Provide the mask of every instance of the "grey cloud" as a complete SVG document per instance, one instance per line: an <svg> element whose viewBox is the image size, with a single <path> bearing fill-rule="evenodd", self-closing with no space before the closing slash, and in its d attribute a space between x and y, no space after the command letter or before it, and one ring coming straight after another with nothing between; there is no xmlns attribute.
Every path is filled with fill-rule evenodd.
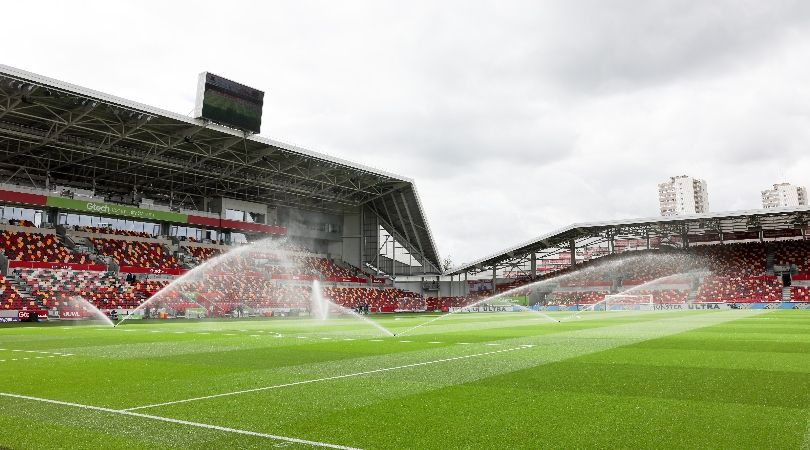
<svg viewBox="0 0 810 450"><path fill-rule="evenodd" d="M220 3L148 2L138 9L106 2L74 3L54 2L42 7L54 13L38 16L36 34L24 20L5 23L7 35L27 36L24 45L5 45L2 62L181 113L191 111L197 72L210 70L267 90L263 134L415 178L440 251L468 261L573 222L658 214L656 184L672 175L688 173L708 180L712 210L758 207L760 190L782 179L809 186L810 90L806 90L810 47L810 2L715 1L709 2L563 0L514 2L230 2L228 8L245 12L235 21L223 16ZM8 17L27 15L26 4L7 4Z"/></svg>

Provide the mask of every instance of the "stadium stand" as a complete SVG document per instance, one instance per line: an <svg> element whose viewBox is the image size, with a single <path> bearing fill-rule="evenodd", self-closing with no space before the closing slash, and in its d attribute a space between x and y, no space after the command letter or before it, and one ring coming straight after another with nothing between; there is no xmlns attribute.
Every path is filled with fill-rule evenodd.
<svg viewBox="0 0 810 450"><path fill-rule="evenodd" d="M736 277L752 277L766 275L766 266L767 247L761 243L735 243L731 244L694 247L690 252L696 256L696 261L705 265L714 275Z"/></svg>
<svg viewBox="0 0 810 450"><path fill-rule="evenodd" d="M323 289L325 297L329 299L334 303L350 309L354 308L361 303L367 305L376 312L413 311L425 310L426 304L420 295L399 289L387 288L351 288L339 287L333 288L327 287Z"/></svg>
<svg viewBox="0 0 810 450"><path fill-rule="evenodd" d="M146 296L137 292L131 285L127 284L120 275L107 272L77 271L69 270L23 269L18 274L21 280L30 287L32 296L39 305L49 309L64 303L72 297L81 297L100 309L127 308L135 308L142 303Z"/></svg>
<svg viewBox="0 0 810 450"><path fill-rule="evenodd" d="M589 291L587 292L556 292L548 298L548 304L552 305L593 304L602 301L609 292L605 291Z"/></svg>
<svg viewBox="0 0 810 450"><path fill-rule="evenodd" d="M697 302L714 302L718 301L739 303L766 302L782 301L781 285L776 277L770 276L748 277L710 276L705 279L699 289L697 296Z"/></svg>
<svg viewBox="0 0 810 450"><path fill-rule="evenodd" d="M150 234L145 232L141 232L124 230L115 229L110 227L79 227L75 227L76 231L83 231L88 233L121 236L137 237L150 238L155 237Z"/></svg>
<svg viewBox="0 0 810 450"><path fill-rule="evenodd" d="M689 290L665 289L660 290L641 290L631 292L637 295L652 295L653 303L658 304L667 304L682 303L686 301L689 294Z"/></svg>
<svg viewBox="0 0 810 450"><path fill-rule="evenodd" d="M790 286L791 297L793 301L800 302L810 302L810 287L806 286Z"/></svg>
<svg viewBox="0 0 810 450"><path fill-rule="evenodd" d="M91 260L87 255L74 253L59 243L55 235L32 232L17 232L5 230L0 233L0 249L9 260L18 261L58 263L85 264Z"/></svg>
<svg viewBox="0 0 810 450"><path fill-rule="evenodd" d="M117 240L118 239L94 238L88 239L100 255L111 257L117 264L122 265L139 267L160 269L179 268L181 267L176 258L172 255L167 253L161 244L149 242Z"/></svg>
<svg viewBox="0 0 810 450"><path fill-rule="evenodd" d="M795 264L799 273L810 274L810 241L781 241L773 244L775 249L774 254L774 263L777 265L786 265Z"/></svg>
<svg viewBox="0 0 810 450"><path fill-rule="evenodd" d="M38 309L39 306L35 300L27 300L22 297L16 287L4 276L0 275L0 294L3 298L0 302L1 308L6 310L23 309Z"/></svg>
<svg viewBox="0 0 810 450"><path fill-rule="evenodd" d="M643 290L633 289L633 294L651 295L655 304L694 302L727 302L731 303L776 302L783 300L781 279L768 274L769 255L773 265L796 265L800 275L807 275L810 246L805 240L697 246L689 249L633 251L601 257L553 275L561 276L545 299L547 305L590 305L603 300L606 295L644 284ZM332 285L323 287L324 296L340 306L351 309L367 304L372 312L442 310L469 305L492 293L486 291L464 297L422 298L419 294L394 288L361 286L348 281L357 278L358 272L295 244L286 244L277 249L251 252L219 263L203 280L183 282L179 289L166 293L160 304L180 314L189 308L204 308L220 316L236 311L281 308L306 310L310 309L311 279L332 280ZM167 285L170 280L127 280L123 274L71 269L27 268L15 270L15 275L30 291L30 295L22 293L6 278L1 278L2 309L26 309L51 308L75 296L81 296L103 310L135 308ZM90 256L72 252L60 243L55 235L42 233L33 228L31 232L3 231L0 240L1 249L10 260L84 264L90 261ZM89 240L100 255L111 257L119 265L159 269L181 267L179 262L159 243L92 236ZM221 253L219 248L185 244L183 248L198 265ZM143 233L85 227L79 230L100 235L144 238ZM810 302L810 286L794 286L786 290L793 301ZM518 288L530 280L520 279L498 285L498 292ZM672 276L679 273L707 269L711 275Z"/></svg>
<svg viewBox="0 0 810 450"><path fill-rule="evenodd" d="M354 277L354 274L347 269L336 265L331 261L325 258L305 258L305 262L306 266L321 274L324 278L347 278Z"/></svg>
<svg viewBox="0 0 810 450"><path fill-rule="evenodd" d="M208 247L190 246L186 246L185 249L187 253L193 257L198 264L205 262L212 258L213 258L222 254L222 250L216 248Z"/></svg>

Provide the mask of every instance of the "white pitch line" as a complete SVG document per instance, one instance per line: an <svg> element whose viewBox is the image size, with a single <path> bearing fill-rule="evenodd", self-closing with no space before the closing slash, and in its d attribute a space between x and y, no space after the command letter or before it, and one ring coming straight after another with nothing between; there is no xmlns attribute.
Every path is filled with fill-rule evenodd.
<svg viewBox="0 0 810 450"><path fill-rule="evenodd" d="M521 346L512 348L435 360L377 369L366 371L320 378L254 388L245 390L217 394L153 404L124 409L121 411L131 411L190 402L230 396L262 391L322 382L392 371L441 363L473 358L525 349L530 347Z"/></svg>
<svg viewBox="0 0 810 450"><path fill-rule="evenodd" d="M238 434L265 438L293 443L296 443L320 447L347 450L359 450L357 448L321 442L289 437L256 432L214 425L164 417L132 412L128 410L118 410L114 409L48 399L23 395L0 392L0 396L53 404L109 413L141 418L195 427Z"/></svg>
<svg viewBox="0 0 810 450"><path fill-rule="evenodd" d="M4 348L0 348L0 351L8 351L20 353L30 353L34 354L51 355L62 355L62 353L58 352L41 351L31 350L25 350L17 349L9 350ZM72 354L69 355L72 356Z"/></svg>

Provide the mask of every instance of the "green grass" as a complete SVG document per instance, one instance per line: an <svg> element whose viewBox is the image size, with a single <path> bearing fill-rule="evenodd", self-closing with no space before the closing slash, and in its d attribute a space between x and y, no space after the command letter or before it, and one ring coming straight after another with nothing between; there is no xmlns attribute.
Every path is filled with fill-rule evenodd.
<svg viewBox="0 0 810 450"><path fill-rule="evenodd" d="M324 324L302 319L131 322L114 329L95 326L51 324L0 327L0 392L112 409L103 411L0 395L0 448L313 448L304 444L116 413L130 408L277 385L287 386L134 410L148 415L265 434L361 448L807 448L810 399L810 311L718 311L591 313L578 318L556 312L557 324L532 313L456 314L400 334L433 318L427 315L370 317L401 336L383 337L372 327L352 319L337 319ZM331 378L304 384L287 384Z"/></svg>

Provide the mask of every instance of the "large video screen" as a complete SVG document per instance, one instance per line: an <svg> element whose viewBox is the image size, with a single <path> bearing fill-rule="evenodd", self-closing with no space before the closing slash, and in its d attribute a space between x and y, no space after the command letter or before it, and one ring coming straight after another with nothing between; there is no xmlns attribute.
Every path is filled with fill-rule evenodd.
<svg viewBox="0 0 810 450"><path fill-rule="evenodd" d="M198 84L197 101L195 111L196 117L206 119L223 125L253 133L260 133L264 92L204 71L200 76Z"/></svg>

